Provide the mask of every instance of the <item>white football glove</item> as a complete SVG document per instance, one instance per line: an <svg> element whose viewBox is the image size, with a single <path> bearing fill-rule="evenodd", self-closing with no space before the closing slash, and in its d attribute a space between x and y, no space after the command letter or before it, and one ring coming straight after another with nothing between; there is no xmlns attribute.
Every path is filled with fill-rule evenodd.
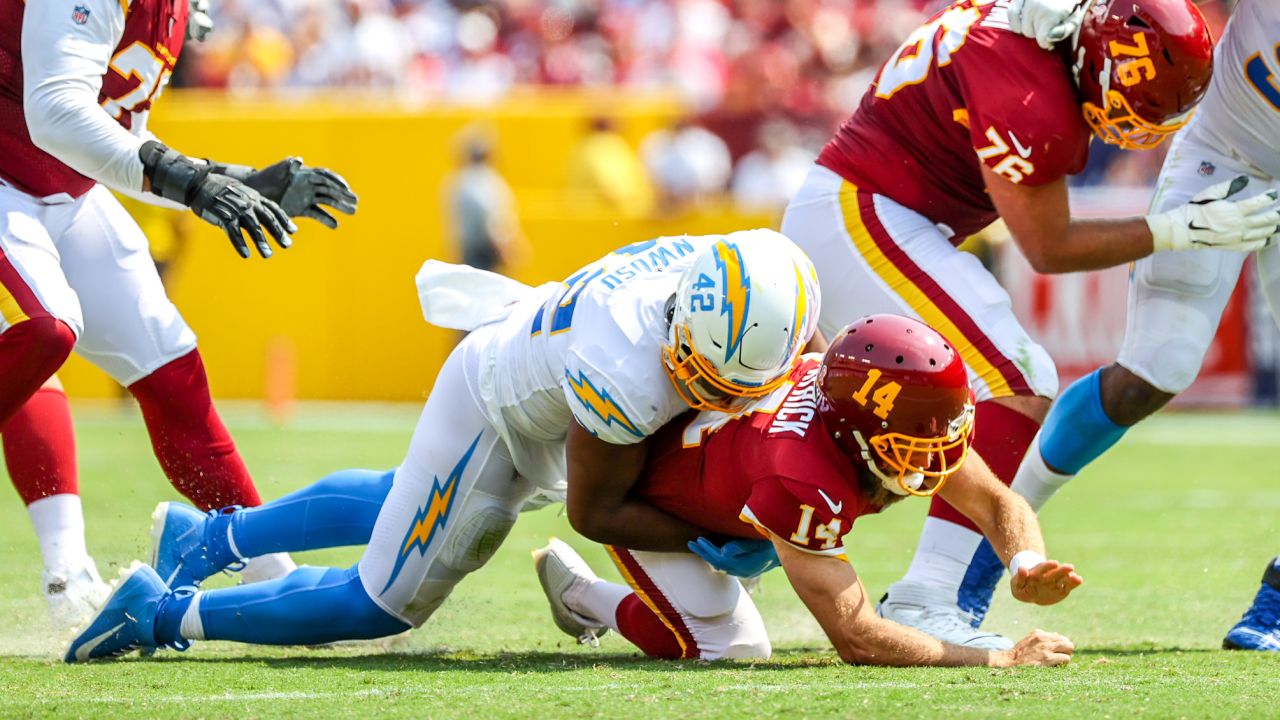
<svg viewBox="0 0 1280 720"><path fill-rule="evenodd" d="M1226 199L1245 190L1249 184L1249 178L1242 175L1210 187L1193 197L1190 202L1167 212L1146 217L1153 239L1154 250L1184 250L1196 248L1218 248L1249 252L1265 247L1270 237L1280 231L1280 210L1277 206L1277 193L1274 189L1243 200Z"/></svg>
<svg viewBox="0 0 1280 720"><path fill-rule="evenodd" d="M1014 32L1036 40L1041 47L1050 51L1055 44L1071 36L1080 24L1087 4L1084 0L1012 0L1008 8L1008 20L1010 29Z"/></svg>
<svg viewBox="0 0 1280 720"><path fill-rule="evenodd" d="M204 42L212 32L214 28L214 22L209 13L209 0L189 0L189 11L187 31L187 37L198 42Z"/></svg>

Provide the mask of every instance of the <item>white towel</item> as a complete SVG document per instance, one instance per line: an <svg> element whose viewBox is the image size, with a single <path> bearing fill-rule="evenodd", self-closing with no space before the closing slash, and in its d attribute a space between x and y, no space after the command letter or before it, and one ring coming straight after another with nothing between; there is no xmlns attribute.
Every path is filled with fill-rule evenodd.
<svg viewBox="0 0 1280 720"><path fill-rule="evenodd" d="M465 265L452 264L435 260L427 260L415 277L424 318L429 323L439 327L467 331L505 318L515 304L533 296L535 289L503 275Z"/></svg>

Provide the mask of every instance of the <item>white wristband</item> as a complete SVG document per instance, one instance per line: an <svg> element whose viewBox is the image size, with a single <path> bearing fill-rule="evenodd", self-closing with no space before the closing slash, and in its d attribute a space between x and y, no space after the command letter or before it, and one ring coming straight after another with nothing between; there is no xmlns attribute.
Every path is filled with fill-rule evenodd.
<svg viewBox="0 0 1280 720"><path fill-rule="evenodd" d="M1037 551L1025 550L1015 554L1010 561L1009 568L1011 575L1016 575L1021 568L1025 568L1029 570L1042 563L1047 559Z"/></svg>

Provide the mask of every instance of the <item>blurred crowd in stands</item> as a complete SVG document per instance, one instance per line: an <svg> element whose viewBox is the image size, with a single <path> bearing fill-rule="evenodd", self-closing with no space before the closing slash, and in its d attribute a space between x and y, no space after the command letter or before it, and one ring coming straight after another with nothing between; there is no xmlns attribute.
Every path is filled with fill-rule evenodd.
<svg viewBox="0 0 1280 720"><path fill-rule="evenodd" d="M481 104L497 101L515 86L608 87L677 90L689 111L689 117L645 143L641 151L658 210L726 194L748 209L779 210L803 177L805 168L837 125L854 108L880 64L921 20L948 3L943 0L396 0L220 0L211 5L217 29L206 42L190 44L176 84L238 91L345 87L380 88L413 102ZM1156 154L1101 152L1083 183L1151 184L1162 158ZM1215 26L1221 27L1228 3L1212 0L1201 3Z"/></svg>

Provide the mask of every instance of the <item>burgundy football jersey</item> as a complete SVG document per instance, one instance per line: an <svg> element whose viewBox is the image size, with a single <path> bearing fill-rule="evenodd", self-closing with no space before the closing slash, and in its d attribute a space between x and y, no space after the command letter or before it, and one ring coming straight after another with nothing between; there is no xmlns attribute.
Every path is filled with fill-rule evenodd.
<svg viewBox="0 0 1280 720"><path fill-rule="evenodd" d="M648 462L636 489L638 495L686 521L715 532L737 537L760 538L766 530L807 551L838 556L844 553L844 538L858 517L879 511L858 489L856 475L861 470L836 447L817 412L816 382L820 359L814 356L805 358L791 374L787 386L755 403L747 413L732 417L709 412L683 416L666 425L655 437Z"/></svg>
<svg viewBox="0 0 1280 720"><path fill-rule="evenodd" d="M175 66L185 38L188 10L188 0L132 0L124 3L127 7L123 34L116 45L109 67L103 78L99 101L103 108L126 129L132 129L135 117L147 111L166 83ZM77 198L93 187L94 182L38 148L31 141L23 110L23 81L21 39L25 0L0 0L0 179L39 198L64 192ZM66 4L68 32L103 26L103 18L95 18L93 13L106 13L109 8L118 12L121 4L68 0L41 0Z"/></svg>
<svg viewBox="0 0 1280 720"><path fill-rule="evenodd" d="M1047 51L1007 28L1005 2L960 1L942 11L915 31L882 67L856 112L846 120L821 153L818 162L863 190L881 194L954 231L957 243L999 217L985 189L980 162L1014 183L1042 185L1083 169L1092 133L1082 115L1067 56L1058 51Z"/></svg>

